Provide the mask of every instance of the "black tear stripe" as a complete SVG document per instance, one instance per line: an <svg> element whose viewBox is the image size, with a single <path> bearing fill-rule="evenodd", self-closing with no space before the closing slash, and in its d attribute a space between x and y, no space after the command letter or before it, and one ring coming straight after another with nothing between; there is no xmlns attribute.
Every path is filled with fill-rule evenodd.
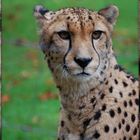
<svg viewBox="0 0 140 140"><path fill-rule="evenodd" d="M65 55L64 54L63 63L64 64L63 68L66 68L66 57L71 49L72 48L71 37L70 38L69 43L69 47ZM67 23L67 27L69 31L69 23Z"/></svg>
<svg viewBox="0 0 140 140"><path fill-rule="evenodd" d="M64 66L65 68L66 61L66 57L71 49L72 48L71 43L71 39L70 37L69 43L69 47L65 55L64 54L63 64L64 62Z"/></svg>
<svg viewBox="0 0 140 140"><path fill-rule="evenodd" d="M101 62L100 57L100 56L98 52L97 51L94 46L93 39L91 37L92 43L92 45L94 49L97 54L99 59L99 63L97 69L99 68L100 64L100 60Z"/></svg>

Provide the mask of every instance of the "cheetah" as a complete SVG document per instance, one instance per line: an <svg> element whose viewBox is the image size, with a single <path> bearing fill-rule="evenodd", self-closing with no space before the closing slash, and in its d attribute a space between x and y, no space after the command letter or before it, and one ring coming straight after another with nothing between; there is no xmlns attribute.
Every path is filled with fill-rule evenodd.
<svg viewBox="0 0 140 140"><path fill-rule="evenodd" d="M138 109L139 100L138 89L138 81L132 76L124 71L117 62L112 47L112 41L111 37L116 20L119 14L119 10L115 5L111 5L98 11L94 11L83 8L66 8L55 11L51 11L38 4L33 11L38 23L40 31L40 46L45 56L45 59L52 73L56 85L60 92L61 111L58 134L58 140L138 140L138 130L139 132L138 117L139 114Z"/></svg>

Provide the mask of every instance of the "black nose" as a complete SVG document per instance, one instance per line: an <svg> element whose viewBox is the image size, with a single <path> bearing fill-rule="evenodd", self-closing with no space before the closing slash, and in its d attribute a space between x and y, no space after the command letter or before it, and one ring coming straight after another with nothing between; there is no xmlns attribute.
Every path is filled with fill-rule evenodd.
<svg viewBox="0 0 140 140"><path fill-rule="evenodd" d="M92 58L78 58L74 57L74 61L80 66L83 68L84 68L91 62Z"/></svg>

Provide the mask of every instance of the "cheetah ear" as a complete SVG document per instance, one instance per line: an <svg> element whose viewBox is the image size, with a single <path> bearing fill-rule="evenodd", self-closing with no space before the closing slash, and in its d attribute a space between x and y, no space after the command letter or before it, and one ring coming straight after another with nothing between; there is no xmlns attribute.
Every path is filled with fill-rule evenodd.
<svg viewBox="0 0 140 140"><path fill-rule="evenodd" d="M45 8L41 5L37 5L36 7L35 5L34 11L34 15L36 18L38 22L41 26L44 25L45 22L51 19L53 14L52 15L53 12L48 10L48 9Z"/></svg>
<svg viewBox="0 0 140 140"><path fill-rule="evenodd" d="M114 24L115 24L117 18L119 14L119 11L117 7L113 5L107 7L103 9L101 9L98 13L98 14L104 16L107 20L109 23Z"/></svg>

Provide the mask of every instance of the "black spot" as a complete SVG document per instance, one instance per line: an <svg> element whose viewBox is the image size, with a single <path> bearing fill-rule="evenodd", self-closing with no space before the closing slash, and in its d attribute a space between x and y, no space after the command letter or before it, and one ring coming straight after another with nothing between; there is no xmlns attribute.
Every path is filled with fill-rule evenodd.
<svg viewBox="0 0 140 140"><path fill-rule="evenodd" d="M96 131L93 136L93 138L99 138L100 136L99 132L97 131Z"/></svg>
<svg viewBox="0 0 140 140"><path fill-rule="evenodd" d="M127 124L125 130L126 128L126 130L128 133L130 129L130 125L128 124Z"/></svg>
<svg viewBox="0 0 140 140"><path fill-rule="evenodd" d="M64 127L64 123L65 124L63 120L61 122L61 127Z"/></svg>
<svg viewBox="0 0 140 140"><path fill-rule="evenodd" d="M121 129L121 123L119 123L118 126L119 129Z"/></svg>
<svg viewBox="0 0 140 140"><path fill-rule="evenodd" d="M125 120L123 118L122 120L122 124L125 124Z"/></svg>
<svg viewBox="0 0 140 140"><path fill-rule="evenodd" d="M102 111L105 111L106 109L106 104L103 104L102 109Z"/></svg>
<svg viewBox="0 0 140 140"><path fill-rule="evenodd" d="M86 119L83 123L83 128L86 129L89 124L91 120L92 119Z"/></svg>
<svg viewBox="0 0 140 140"><path fill-rule="evenodd" d="M128 96L132 96L132 93L128 93Z"/></svg>
<svg viewBox="0 0 140 140"><path fill-rule="evenodd" d="M115 65L114 68L116 71L118 69L120 71L124 71L124 69L119 65Z"/></svg>
<svg viewBox="0 0 140 140"><path fill-rule="evenodd" d="M70 17L70 16L68 16L67 18L69 21Z"/></svg>
<svg viewBox="0 0 140 140"><path fill-rule="evenodd" d="M127 117L128 116L127 112L124 112L124 117Z"/></svg>
<svg viewBox="0 0 140 140"><path fill-rule="evenodd" d="M131 100L129 100L129 105L132 106L133 104Z"/></svg>
<svg viewBox="0 0 140 140"><path fill-rule="evenodd" d="M124 135L123 140L126 140L126 136L125 137Z"/></svg>
<svg viewBox="0 0 140 140"><path fill-rule="evenodd" d="M108 85L108 81L107 80L105 84Z"/></svg>
<svg viewBox="0 0 140 140"><path fill-rule="evenodd" d="M61 87L58 85L57 84L57 88L61 91Z"/></svg>
<svg viewBox="0 0 140 140"><path fill-rule="evenodd" d="M92 17L91 16L88 17L90 21L91 19L92 21Z"/></svg>
<svg viewBox="0 0 140 140"><path fill-rule="evenodd" d="M113 129L114 133L117 133L117 128L116 127Z"/></svg>
<svg viewBox="0 0 140 140"><path fill-rule="evenodd" d="M118 101L115 97L114 102L116 102L117 104Z"/></svg>
<svg viewBox="0 0 140 140"><path fill-rule="evenodd" d="M100 84L103 84L103 81L100 81Z"/></svg>
<svg viewBox="0 0 140 140"><path fill-rule="evenodd" d="M90 92L95 90L95 88L91 88L93 89L90 89Z"/></svg>
<svg viewBox="0 0 140 140"><path fill-rule="evenodd" d="M137 133L137 128L135 128L133 132L133 135L136 135Z"/></svg>
<svg viewBox="0 0 140 140"><path fill-rule="evenodd" d="M105 70L106 69L106 65L102 68Z"/></svg>
<svg viewBox="0 0 140 140"><path fill-rule="evenodd" d="M132 140L131 136L129 139L130 140Z"/></svg>
<svg viewBox="0 0 140 140"><path fill-rule="evenodd" d="M101 95L102 92L97 93L100 95Z"/></svg>
<svg viewBox="0 0 140 140"><path fill-rule="evenodd" d="M123 103L125 108L126 106L127 108L127 102L125 101Z"/></svg>
<svg viewBox="0 0 140 140"><path fill-rule="evenodd" d="M47 60L48 64L49 69L51 67L50 60L50 59Z"/></svg>
<svg viewBox="0 0 140 140"><path fill-rule="evenodd" d="M103 72L103 71L101 71L100 73L102 76Z"/></svg>
<svg viewBox="0 0 140 140"><path fill-rule="evenodd" d="M81 109L85 108L85 105L82 105L78 107L80 108L78 109L83 110Z"/></svg>
<svg viewBox="0 0 140 140"><path fill-rule="evenodd" d="M113 118L115 115L114 109L113 111L112 108L109 112L111 117Z"/></svg>
<svg viewBox="0 0 140 140"><path fill-rule="evenodd" d="M94 96L92 99L91 97L90 103L94 103L96 99Z"/></svg>
<svg viewBox="0 0 140 140"><path fill-rule="evenodd" d="M118 84L118 82L115 78L114 80L115 84Z"/></svg>
<svg viewBox="0 0 140 140"><path fill-rule="evenodd" d="M129 79L131 76L129 75L125 76Z"/></svg>
<svg viewBox="0 0 140 140"><path fill-rule="evenodd" d="M51 56L50 59L53 60L55 58Z"/></svg>
<svg viewBox="0 0 140 140"><path fill-rule="evenodd" d="M123 98L123 96L122 92L119 92L121 98L122 96Z"/></svg>
<svg viewBox="0 0 140 140"><path fill-rule="evenodd" d="M137 105L139 105L139 99L135 99L136 106Z"/></svg>
<svg viewBox="0 0 140 140"><path fill-rule="evenodd" d="M105 125L104 130L107 134L109 131L109 126L107 125Z"/></svg>
<svg viewBox="0 0 140 140"><path fill-rule="evenodd" d="M72 119L70 113L68 116L68 120L72 121L70 120Z"/></svg>
<svg viewBox="0 0 140 140"><path fill-rule="evenodd" d="M121 108L119 107L117 109L119 115L121 112Z"/></svg>
<svg viewBox="0 0 140 140"><path fill-rule="evenodd" d="M135 122L136 117L135 116L133 113L131 116L131 121L134 122Z"/></svg>
<svg viewBox="0 0 140 140"><path fill-rule="evenodd" d="M117 69L119 69L119 67L120 66L116 65L114 67L115 71Z"/></svg>
<svg viewBox="0 0 140 140"><path fill-rule="evenodd" d="M112 85L109 89L109 92L112 93L113 92L113 88Z"/></svg>
<svg viewBox="0 0 140 140"><path fill-rule="evenodd" d="M60 138L57 138L57 140L60 140Z"/></svg>
<svg viewBox="0 0 140 140"><path fill-rule="evenodd" d="M124 82L122 82L124 87L127 87L129 85L127 83L123 81Z"/></svg>
<svg viewBox="0 0 140 140"><path fill-rule="evenodd" d="M132 93L135 97L136 93L136 92L133 88Z"/></svg>
<svg viewBox="0 0 140 140"><path fill-rule="evenodd" d="M103 100L105 95L106 94L102 94L100 98Z"/></svg>
<svg viewBox="0 0 140 140"><path fill-rule="evenodd" d="M105 77L103 81L104 81L105 83L106 79Z"/></svg>
<svg viewBox="0 0 140 140"><path fill-rule="evenodd" d="M93 104L93 110L95 108L96 104L97 103Z"/></svg>
<svg viewBox="0 0 140 140"><path fill-rule="evenodd" d="M96 112L94 116L94 120L98 120L101 116L101 114L100 110Z"/></svg>

